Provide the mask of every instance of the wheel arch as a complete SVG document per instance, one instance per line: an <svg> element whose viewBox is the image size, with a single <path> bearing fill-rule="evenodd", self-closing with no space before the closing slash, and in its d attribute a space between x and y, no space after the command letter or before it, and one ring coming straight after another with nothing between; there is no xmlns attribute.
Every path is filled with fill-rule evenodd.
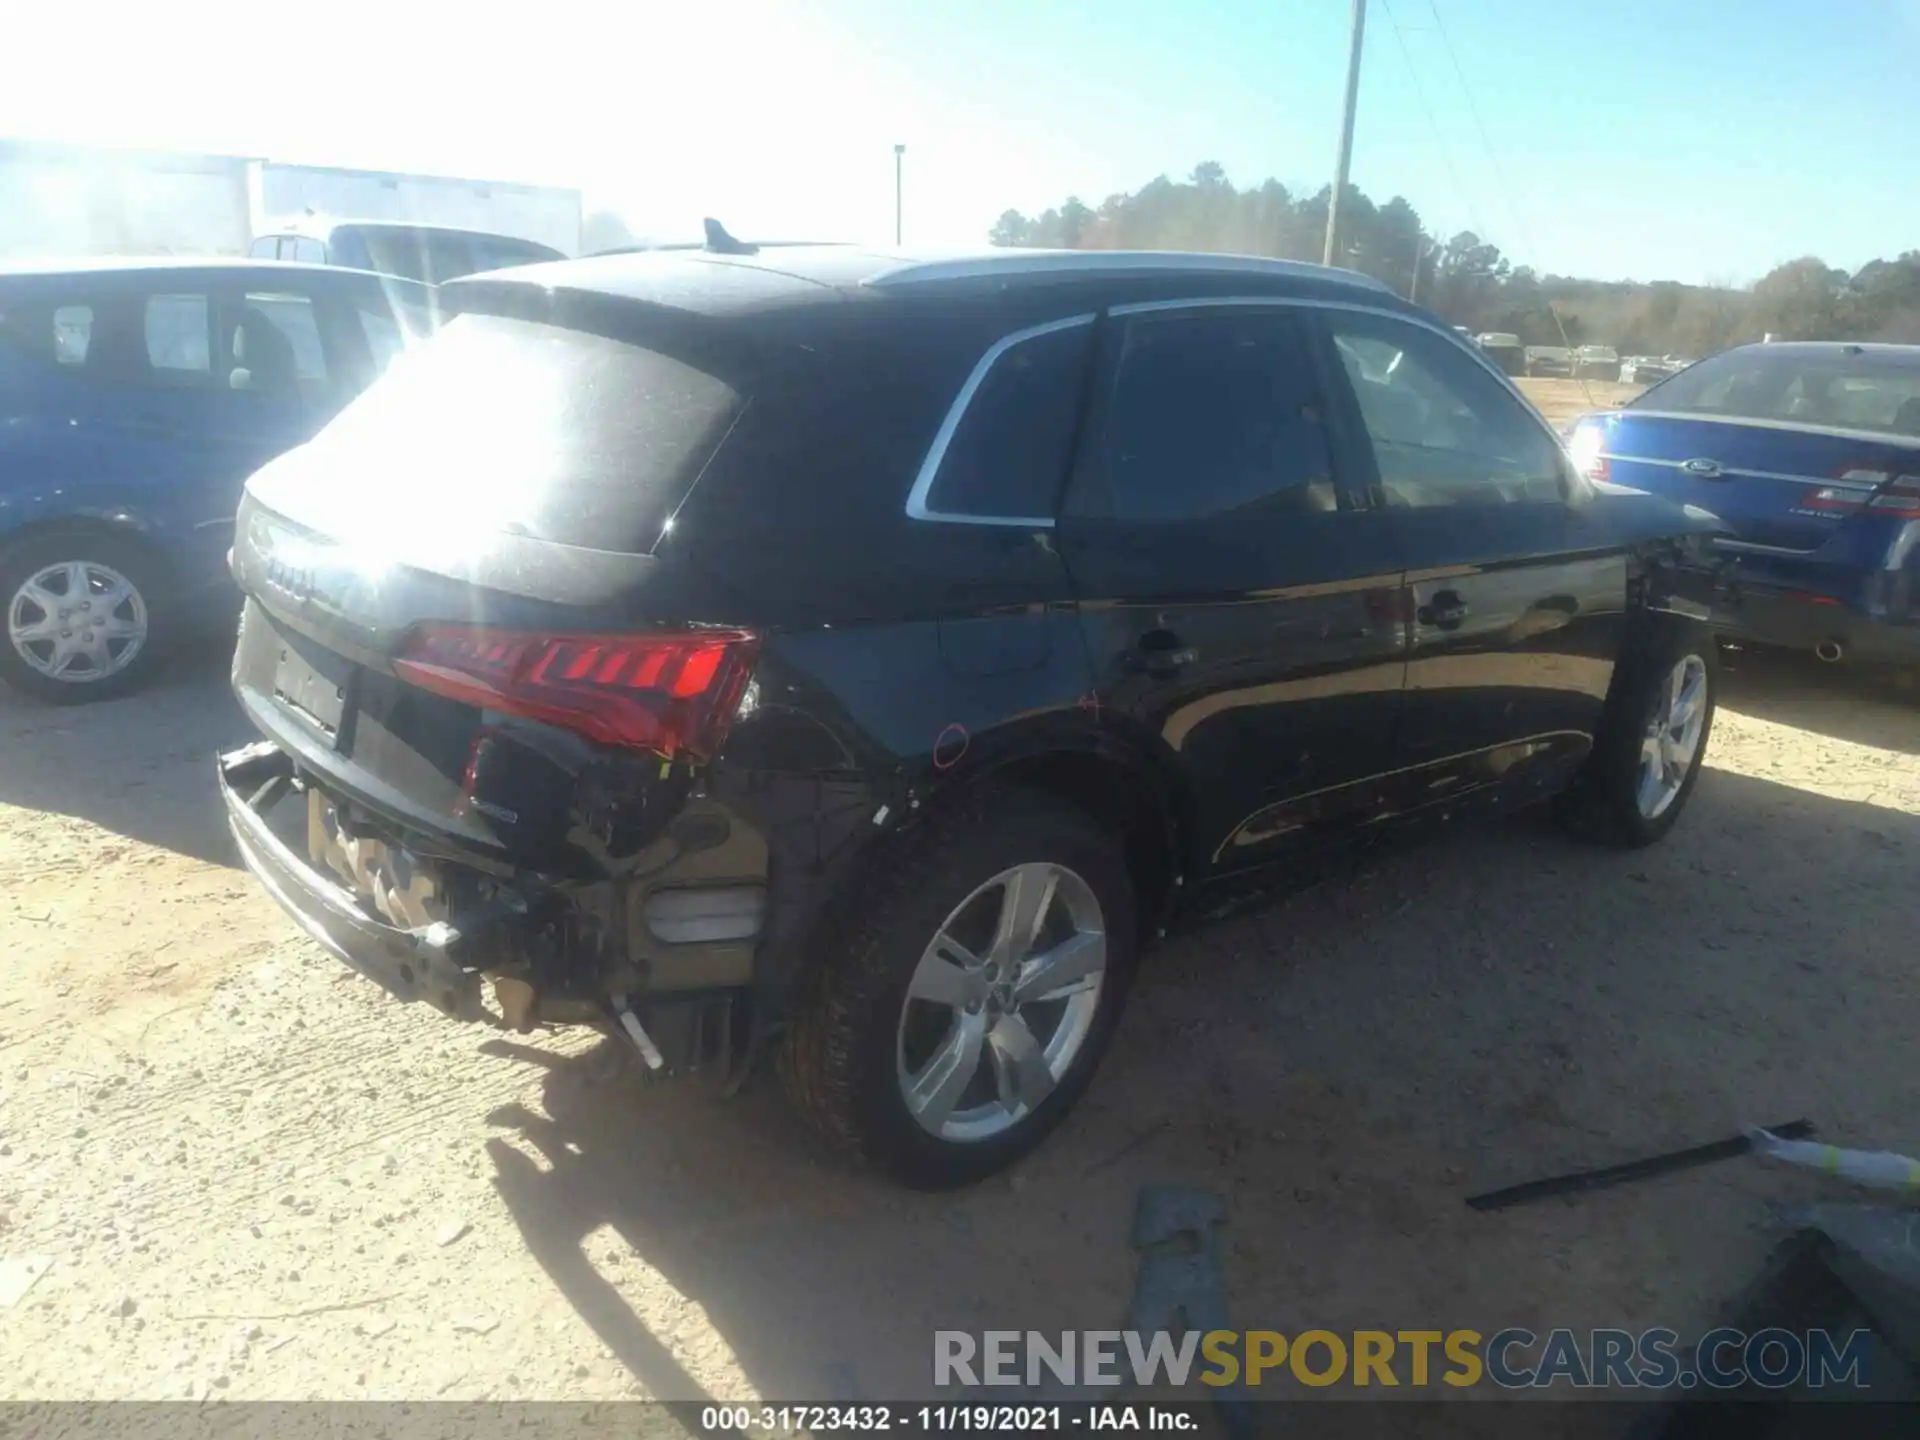
<svg viewBox="0 0 1920 1440"><path fill-rule="evenodd" d="M1062 737L1045 746L1010 755L975 770L931 798L936 805L958 793L994 786L1011 786L1042 793L1070 805L1120 836L1127 868L1136 889L1142 940L1160 929L1184 880L1189 826L1177 782L1148 756L1103 738L1091 735L1070 740Z"/></svg>
<svg viewBox="0 0 1920 1440"><path fill-rule="evenodd" d="M39 541L52 536L75 534L104 536L139 547L145 557L153 561L165 578L177 577L177 566L152 525L140 516L123 513L109 515L70 513L33 520L0 535L0 564L4 564L20 551Z"/></svg>

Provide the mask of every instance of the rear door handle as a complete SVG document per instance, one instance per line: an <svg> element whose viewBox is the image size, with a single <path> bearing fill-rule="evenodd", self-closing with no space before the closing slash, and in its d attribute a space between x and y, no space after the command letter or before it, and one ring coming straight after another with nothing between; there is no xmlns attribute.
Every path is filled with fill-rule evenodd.
<svg viewBox="0 0 1920 1440"><path fill-rule="evenodd" d="M1176 675L1183 667L1195 663L1199 658L1197 649L1180 645L1179 638L1166 630L1149 631L1141 637L1133 653L1134 668L1157 678L1166 678Z"/></svg>
<svg viewBox="0 0 1920 1440"><path fill-rule="evenodd" d="M173 420L160 415L149 413L143 413L134 417L131 428L141 435L159 438L176 438L180 433L180 426Z"/></svg>
<svg viewBox="0 0 1920 1440"><path fill-rule="evenodd" d="M1438 629L1447 630L1459 628L1469 613L1469 607L1457 592L1446 590L1437 593L1429 603L1421 606L1416 615L1421 623Z"/></svg>

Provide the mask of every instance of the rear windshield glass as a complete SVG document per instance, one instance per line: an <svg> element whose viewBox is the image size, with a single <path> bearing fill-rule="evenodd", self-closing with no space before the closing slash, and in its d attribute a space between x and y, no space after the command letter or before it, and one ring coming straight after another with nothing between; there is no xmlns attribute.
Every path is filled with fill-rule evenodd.
<svg viewBox="0 0 1920 1440"><path fill-rule="evenodd" d="M739 398L726 382L668 355L607 338L518 318L465 313L450 320L429 342L409 349L323 431L310 450L338 504L362 504L396 524L477 527L575 546L638 553L649 552L729 425Z"/></svg>
<svg viewBox="0 0 1920 1440"><path fill-rule="evenodd" d="M1775 420L1912 436L1920 434L1920 364L1896 362L1870 354L1814 353L1760 347L1730 352L1699 363L1668 380L1646 396L1646 408L1665 411Z"/></svg>

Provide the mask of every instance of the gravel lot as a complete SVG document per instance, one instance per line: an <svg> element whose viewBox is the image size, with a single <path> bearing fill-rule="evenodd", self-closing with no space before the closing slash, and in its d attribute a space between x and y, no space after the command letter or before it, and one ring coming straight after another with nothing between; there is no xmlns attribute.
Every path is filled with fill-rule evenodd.
<svg viewBox="0 0 1920 1440"><path fill-rule="evenodd" d="M770 1079L730 1103L699 1089L646 1085L594 1036L542 1035L513 1043L396 1004L303 941L233 862L209 783L208 756L246 734L213 655L158 692L65 713L0 699L0 1369L5 1397L897 1398L926 1390L934 1327L1106 1327L1125 1315L1135 1269L1126 1234L1136 1188L1161 1180L1220 1190L1231 1213L1229 1306L1244 1327L1669 1325L1696 1331L1750 1274L1771 1242L1762 1202L1802 1191L1799 1178L1746 1163L1490 1216L1465 1210L1466 1193L1805 1115L1840 1140L1920 1151L1912 1069L1920 900L1920 710L1913 699L1791 661L1737 656L1694 808L1665 846L1633 856L1583 849L1536 820L1470 829L1378 854L1285 901L1154 953L1113 1053L1080 1112L1019 1172L955 1197L908 1195L822 1160L792 1124Z"/></svg>

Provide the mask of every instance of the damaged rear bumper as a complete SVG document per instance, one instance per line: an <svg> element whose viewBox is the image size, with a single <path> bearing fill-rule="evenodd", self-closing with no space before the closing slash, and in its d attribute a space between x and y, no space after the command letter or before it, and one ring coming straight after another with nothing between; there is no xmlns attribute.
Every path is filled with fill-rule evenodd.
<svg viewBox="0 0 1920 1440"><path fill-rule="evenodd" d="M261 742L218 757L218 781L231 832L246 867L305 934L343 962L404 1002L423 1001L457 1019L498 1023L482 1002L480 971L463 965L458 954L507 918L503 915L475 915L409 929L389 924L369 914L355 895L315 869L269 828L264 813L283 798L295 775L292 759L270 742Z"/></svg>

